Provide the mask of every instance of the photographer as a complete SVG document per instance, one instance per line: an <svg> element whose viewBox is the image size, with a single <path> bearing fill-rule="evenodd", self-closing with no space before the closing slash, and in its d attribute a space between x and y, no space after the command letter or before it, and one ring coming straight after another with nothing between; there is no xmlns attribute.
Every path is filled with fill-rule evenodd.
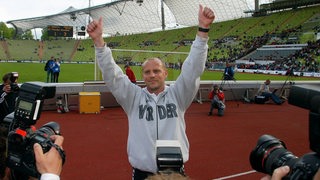
<svg viewBox="0 0 320 180"><path fill-rule="evenodd" d="M280 99L275 93L276 89L272 92L270 90L270 83L271 83L270 79L268 79L262 84L261 84L259 89L257 93L257 96L264 96L264 101L270 100L268 99L271 98L273 102L279 105L283 104L285 101Z"/></svg>
<svg viewBox="0 0 320 180"><path fill-rule="evenodd" d="M0 159L1 167L0 175L6 179L13 180L21 180L30 179L33 177L44 180L58 180L62 169L62 166L65 161L65 153L62 148L63 138L60 132L60 125L57 123L52 121L45 124L38 129L34 126L40 117L41 112L44 99L54 98L55 92L55 86L50 86L40 82L33 82L29 83L23 83L20 88L16 102L15 101L16 106L13 113L10 113L4 120L0 122L1 134Z"/></svg>
<svg viewBox="0 0 320 180"><path fill-rule="evenodd" d="M211 116L212 114L213 109L218 109L218 116L222 116L224 115L225 103L224 105L225 100L225 96L222 90L219 89L218 85L214 85L213 88L213 89L209 94L209 99L211 99L211 103L210 110L208 114L208 116Z"/></svg>
<svg viewBox="0 0 320 180"><path fill-rule="evenodd" d="M226 66L224 70L223 80L235 80L234 77L234 71L232 65L227 62L226 61Z"/></svg>
<svg viewBox="0 0 320 180"><path fill-rule="evenodd" d="M268 175L260 179L263 180L280 180L289 173L290 169L289 166L282 166L274 170L273 174L271 175L273 176Z"/></svg>
<svg viewBox="0 0 320 180"><path fill-rule="evenodd" d="M0 85L0 123L4 118L4 117L14 111L15 107L16 98L18 97L19 87L17 83L18 79L18 73L14 72L13 72L5 74L2 78L3 82L4 83Z"/></svg>
<svg viewBox="0 0 320 180"><path fill-rule="evenodd" d="M59 153L55 147L52 147L47 153L43 153L43 151L41 147L37 142L35 145L34 143L34 152L36 161L36 165L37 169L41 175L41 180L59 180L62 169L63 162L62 158ZM62 145L64 140L63 136L58 135L54 135L50 137L52 141L62 149Z"/></svg>
<svg viewBox="0 0 320 180"><path fill-rule="evenodd" d="M41 176L40 180L59 180L62 169L62 159L58 151L53 147L46 153L44 154L42 149L40 145L38 143L34 144L34 152L36 161L36 165L37 169L41 175ZM6 135L7 130L5 130L1 125L0 127L0 168L0 179L7 180L13 180L18 179L15 175L11 173L9 168L8 167L7 169L5 164L7 144L6 145L7 133ZM50 137L54 142L57 145L62 148L62 146L64 139L62 136L56 135L54 135Z"/></svg>
<svg viewBox="0 0 320 180"><path fill-rule="evenodd" d="M263 180L280 180L287 175L290 171L290 170L289 166L281 166L274 170L273 175L272 173L272 178L270 175L264 176L264 177L260 179ZM320 180L320 169L319 169L313 179L314 180Z"/></svg>

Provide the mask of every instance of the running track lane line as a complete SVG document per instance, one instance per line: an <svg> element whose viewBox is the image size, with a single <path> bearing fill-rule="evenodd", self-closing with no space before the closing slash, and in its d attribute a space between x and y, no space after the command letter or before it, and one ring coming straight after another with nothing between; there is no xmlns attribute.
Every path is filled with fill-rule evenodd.
<svg viewBox="0 0 320 180"><path fill-rule="evenodd" d="M232 175L218 178L214 179L211 180L221 180L233 178L245 175L250 174L257 172L258 171L252 170L250 171L245 172Z"/></svg>

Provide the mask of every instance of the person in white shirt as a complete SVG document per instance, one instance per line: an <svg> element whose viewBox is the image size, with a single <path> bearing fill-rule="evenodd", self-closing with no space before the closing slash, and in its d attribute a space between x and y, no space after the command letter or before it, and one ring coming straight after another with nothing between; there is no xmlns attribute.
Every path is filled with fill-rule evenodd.
<svg viewBox="0 0 320 180"><path fill-rule="evenodd" d="M181 149L184 163L189 160L189 144L186 132L186 126L184 116L187 109L192 102L198 90L200 82L200 77L204 70L207 58L208 46L208 33L210 26L215 18L214 12L210 8L199 5L198 18L198 30L194 41L191 47L190 52L183 64L181 73L173 85L167 86L165 82L168 72L162 60L158 58L150 58L145 61L142 66L142 74L146 87L142 88L132 83L119 66L115 62L110 48L106 46L106 44L102 36L103 32L103 22L101 17L99 20L93 20L87 27L87 32L94 42L97 61L105 82L108 88L127 114L129 126L129 131L127 145L127 150L130 164L133 168L133 179L144 179L149 175L157 173L158 170L156 160L156 140L177 140L181 145Z"/></svg>

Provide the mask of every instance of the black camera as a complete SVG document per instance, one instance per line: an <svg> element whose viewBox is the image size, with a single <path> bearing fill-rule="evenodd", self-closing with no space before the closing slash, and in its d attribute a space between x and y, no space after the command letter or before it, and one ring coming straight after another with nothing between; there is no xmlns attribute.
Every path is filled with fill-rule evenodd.
<svg viewBox="0 0 320 180"><path fill-rule="evenodd" d="M258 140L256 148L251 152L250 157L250 161L252 168L260 172L272 175L273 171L277 168L281 166L288 165L291 170L289 174L284 179L297 180L308 180L312 178L318 170L320 166L320 156L318 153L312 152L306 154L299 158L287 150L285 143L278 139L270 135L262 135Z"/></svg>
<svg viewBox="0 0 320 180"><path fill-rule="evenodd" d="M18 92L20 88L18 85L19 84L14 83L10 83L11 92Z"/></svg>
<svg viewBox="0 0 320 180"><path fill-rule="evenodd" d="M50 122L44 125L40 128L38 130L33 126L40 117L41 112L44 99L54 98L55 94L55 86L48 86L45 84L40 82L22 83L16 103L15 111L7 116L3 122L11 122L8 129L7 146L8 146L7 159L6 163L16 177L16 179L26 179L30 176L35 177L40 177L40 175L36 168L33 147L34 143L40 143L44 153L48 152L53 147L57 148L49 137L52 135L60 135L60 127L58 123L54 122ZM64 153L61 149L57 149L62 157L63 161L65 157Z"/></svg>
<svg viewBox="0 0 320 180"><path fill-rule="evenodd" d="M156 156L157 166L158 168L158 172L166 173L167 174L172 172L176 172L181 174L184 175L183 160L180 144L178 141L170 140L157 140L156 143L156 150L157 148Z"/></svg>
<svg viewBox="0 0 320 180"><path fill-rule="evenodd" d="M296 85L291 87L289 98L289 103L293 105L301 107L310 110L309 115L309 137L310 149L315 152L308 153L299 158L287 150L285 143L278 139L270 135L263 135L259 138L256 146L250 154L250 163L253 169L257 170L259 172L265 173L271 175L275 169L281 166L287 165L290 167L290 171L288 175L283 179L298 180L305 180L312 179L319 169L320 167L320 97L320 85L308 85L300 86Z"/></svg>
<svg viewBox="0 0 320 180"><path fill-rule="evenodd" d="M17 83L16 84L16 80L17 80L19 76L18 72L11 72L10 75L9 79L10 81L11 92L18 92L20 88L19 87Z"/></svg>

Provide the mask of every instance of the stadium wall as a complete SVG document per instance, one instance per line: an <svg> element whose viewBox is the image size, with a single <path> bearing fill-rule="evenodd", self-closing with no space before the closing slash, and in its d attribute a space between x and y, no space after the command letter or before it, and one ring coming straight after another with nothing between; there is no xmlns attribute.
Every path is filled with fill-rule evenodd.
<svg viewBox="0 0 320 180"><path fill-rule="evenodd" d="M112 95L103 81L90 81L92 82L76 83L50 83L48 84L56 86L56 94L55 98L50 99L46 99L44 102L43 110L57 110L56 103L58 97L62 97L64 105L68 107L71 110L79 110L79 92L99 92L102 94L100 96L101 108L118 107L119 105L116 101L113 95ZM260 86L264 81L201 81L199 89L194 101L200 103L207 101L209 101L208 94L212 88L212 84L217 84L221 86L224 92L227 101L243 101L245 96L250 99L254 98L254 96ZM290 88L293 84L295 85L316 84L320 85L320 81L298 81L294 82L288 79L284 81L272 81L272 88L276 88L280 90L277 91L278 94L282 92L284 96L288 96ZM146 85L142 82L138 82L139 86L143 87ZM167 81L166 84L169 85L174 83L174 81Z"/></svg>

